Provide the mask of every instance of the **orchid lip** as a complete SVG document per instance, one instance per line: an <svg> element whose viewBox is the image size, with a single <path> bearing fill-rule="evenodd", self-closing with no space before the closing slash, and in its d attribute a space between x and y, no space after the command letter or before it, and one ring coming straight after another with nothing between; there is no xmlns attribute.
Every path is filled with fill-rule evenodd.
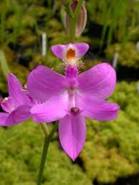
<svg viewBox="0 0 139 185"><path fill-rule="evenodd" d="M69 48L66 53L66 58L69 60L73 59L74 57L75 59L76 54L75 50L71 48Z"/></svg>
<svg viewBox="0 0 139 185"><path fill-rule="evenodd" d="M66 51L65 50L65 55L64 60L67 65L76 65L78 60L77 56L76 55L76 50L71 44L71 47L70 45Z"/></svg>

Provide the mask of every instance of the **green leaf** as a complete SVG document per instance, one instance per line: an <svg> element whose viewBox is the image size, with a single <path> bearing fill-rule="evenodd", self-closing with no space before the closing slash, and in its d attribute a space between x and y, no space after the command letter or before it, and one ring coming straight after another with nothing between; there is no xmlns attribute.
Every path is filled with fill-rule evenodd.
<svg viewBox="0 0 139 185"><path fill-rule="evenodd" d="M3 73L6 78L7 75L10 71L7 61L6 57L3 51L1 49L0 52L0 62Z"/></svg>

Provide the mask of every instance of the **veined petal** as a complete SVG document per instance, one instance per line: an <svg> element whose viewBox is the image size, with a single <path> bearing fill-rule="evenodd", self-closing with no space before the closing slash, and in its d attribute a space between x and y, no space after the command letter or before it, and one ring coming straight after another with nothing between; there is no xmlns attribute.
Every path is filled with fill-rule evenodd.
<svg viewBox="0 0 139 185"><path fill-rule="evenodd" d="M51 48L52 53L57 57L62 60L63 60L65 52L67 48L67 45L57 44L59 45L53 45Z"/></svg>
<svg viewBox="0 0 139 185"><path fill-rule="evenodd" d="M60 119L64 117L68 110L68 94L66 93L61 94L63 95L55 96L53 97L49 99L49 100L42 104L37 104L32 107L31 112L31 113L33 117L36 122L52 122Z"/></svg>
<svg viewBox="0 0 139 185"><path fill-rule="evenodd" d="M65 80L64 76L61 75L46 67L40 65L40 66L33 70L29 75L27 83L27 87L30 93L30 95L41 103L45 101L49 98L53 96L55 96L62 92L64 87Z"/></svg>
<svg viewBox="0 0 139 185"><path fill-rule="evenodd" d="M25 120L29 119L30 115L31 115L30 112L30 107L26 105L21 105L23 106L20 106L14 110L14 111L10 113L6 121L5 126L10 126L18 124L25 121Z"/></svg>
<svg viewBox="0 0 139 185"><path fill-rule="evenodd" d="M86 43L76 43L74 44L73 44L76 49L77 53L77 58L81 58L82 57L86 54L89 48L89 45Z"/></svg>
<svg viewBox="0 0 139 185"><path fill-rule="evenodd" d="M118 105L114 103L110 103L103 100L98 99L91 97L91 98L87 96L86 97L82 96L80 97L78 97L78 101L76 102L78 107L80 107L81 110L83 115L86 117L87 117L100 121L108 121L112 120L116 118L119 110L120 109Z"/></svg>
<svg viewBox="0 0 139 185"><path fill-rule="evenodd" d="M19 81L14 74L10 73L8 76L8 86L9 96L16 98L17 98L17 94L20 90L21 92L22 87Z"/></svg>
<svg viewBox="0 0 139 185"><path fill-rule="evenodd" d="M26 94L25 90L23 89L19 81L16 77L15 75L11 74L9 74L8 77L8 86L9 98L10 96L13 100L15 105L17 106L21 105L25 103L28 104L26 103L30 103L30 100Z"/></svg>
<svg viewBox="0 0 139 185"><path fill-rule="evenodd" d="M114 69L110 65L106 63L101 63L103 64L99 64L92 68L87 71L84 72L79 75L79 88L82 93L98 97L99 98L105 98L109 96L113 93L116 83L116 73Z"/></svg>
<svg viewBox="0 0 139 185"><path fill-rule="evenodd" d="M0 113L0 126L6 126L6 121L9 115L8 113Z"/></svg>
<svg viewBox="0 0 139 185"><path fill-rule="evenodd" d="M119 110L119 106L117 104L113 103L107 103L105 102L102 104L93 105L95 106L94 110L92 109L93 110L89 109L91 110L88 109L86 112L86 116L91 117L89 118L95 119L99 121L109 121L113 120L117 118L117 115Z"/></svg>
<svg viewBox="0 0 139 185"><path fill-rule="evenodd" d="M84 117L79 114L71 114L64 117L64 118L60 120L59 125L59 136L61 145L64 150L72 160L75 160L78 156L82 149L85 142L86 134L86 129Z"/></svg>

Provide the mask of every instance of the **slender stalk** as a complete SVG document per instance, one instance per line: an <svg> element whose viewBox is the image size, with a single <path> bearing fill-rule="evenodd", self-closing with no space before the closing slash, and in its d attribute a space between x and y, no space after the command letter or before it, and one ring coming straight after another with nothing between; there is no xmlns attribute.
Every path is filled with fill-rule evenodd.
<svg viewBox="0 0 139 185"><path fill-rule="evenodd" d="M40 167L39 170L37 182L37 185L41 185L43 174L44 169L45 165L48 152L48 149L52 138L57 128L57 127L55 124L54 126L50 132L50 134L49 135L45 135L43 149L41 157Z"/></svg>
<svg viewBox="0 0 139 185"><path fill-rule="evenodd" d="M0 50L0 63L2 71L5 77L7 78L8 73L10 73L10 71L7 61L5 54L3 50Z"/></svg>
<svg viewBox="0 0 139 185"><path fill-rule="evenodd" d="M78 16L80 12L81 7L84 0L79 0L78 3L78 4L75 11L75 17L79 17Z"/></svg>
<svg viewBox="0 0 139 185"><path fill-rule="evenodd" d="M76 24L74 16L71 20L70 30L70 34L69 32L70 36L69 40L72 41L73 41L75 37L75 34Z"/></svg>
<svg viewBox="0 0 139 185"><path fill-rule="evenodd" d="M49 134L49 129L47 125L48 124L43 123L39 125L41 126L43 133L44 131L44 135L47 137Z"/></svg>
<svg viewBox="0 0 139 185"><path fill-rule="evenodd" d="M84 0L79 0L76 8L74 14L73 12L73 16L71 18L70 33L70 39L69 37L70 41L73 41L75 38L76 25L79 15L82 4Z"/></svg>

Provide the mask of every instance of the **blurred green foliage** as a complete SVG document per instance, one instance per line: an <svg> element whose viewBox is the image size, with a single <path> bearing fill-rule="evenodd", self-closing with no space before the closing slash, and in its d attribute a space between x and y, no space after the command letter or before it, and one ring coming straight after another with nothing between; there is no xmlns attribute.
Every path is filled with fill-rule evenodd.
<svg viewBox="0 0 139 185"><path fill-rule="evenodd" d="M139 52L137 48L136 44L135 44L131 42L126 42L128 43L121 43L121 44L119 43L111 45L107 48L105 52L106 52L106 55L108 59L112 60L115 53L119 53L118 64L122 64L121 65L130 67L135 68L139 68Z"/></svg>
<svg viewBox="0 0 139 185"><path fill-rule="evenodd" d="M0 171L0 185L36 185L36 180L40 162L41 152L43 143L43 134L39 125L34 123L30 121L20 125L6 129L2 128L0 130L0 164L1 162ZM65 185L78 185L76 184L84 185L84 184L88 185L92 185L91 181L83 171L79 167L78 165L74 165L66 155L61 150L58 143L54 140L49 149L47 162L43 178L43 185L52 185L56 184Z"/></svg>
<svg viewBox="0 0 139 185"><path fill-rule="evenodd" d="M61 23L60 13L59 11L61 6L60 1L53 3L50 1L45 2L41 0L40 2L33 0L27 1L9 0L0 1L0 48L4 53L6 57L9 67L12 72L17 75L22 82L25 82L25 79L30 70L37 65L46 63L50 67L57 66L57 60L53 57L51 53L48 55L48 59L41 55L41 34L46 31L48 40L55 42L61 42L61 39L65 39L61 36L65 34L64 33L63 25ZM5 79L1 74L0 83L0 90L5 93ZM0 65L0 72L2 73L4 67ZM56 39L58 41L53 41Z"/></svg>
<svg viewBox="0 0 139 185"><path fill-rule="evenodd" d="M87 7L89 12L89 16L90 20L96 24L100 25L104 28L103 29L100 42L101 42L101 46L103 43L108 45L113 41L113 37L118 42L124 42L130 39L131 39L131 31L136 29L138 27L139 21L139 2L134 0L130 1L126 0L115 0L111 1L109 0L103 1L105 0L99 1L95 0L91 1L91 0L87 2Z"/></svg>

